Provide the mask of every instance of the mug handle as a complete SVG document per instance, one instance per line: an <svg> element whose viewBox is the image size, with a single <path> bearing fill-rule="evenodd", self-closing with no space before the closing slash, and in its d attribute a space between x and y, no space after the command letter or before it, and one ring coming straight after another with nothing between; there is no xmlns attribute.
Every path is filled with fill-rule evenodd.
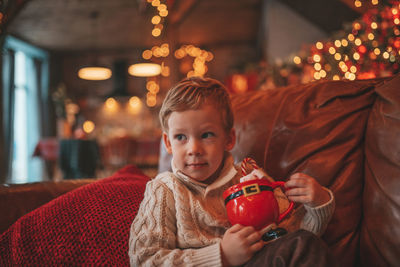
<svg viewBox="0 0 400 267"><path fill-rule="evenodd" d="M285 211L280 214L279 213L278 223L286 217L292 210L294 206L294 202L293 201L289 201L289 206ZM271 183L271 186L274 190L277 187L281 187L285 192L285 182L280 181L276 181L276 182Z"/></svg>

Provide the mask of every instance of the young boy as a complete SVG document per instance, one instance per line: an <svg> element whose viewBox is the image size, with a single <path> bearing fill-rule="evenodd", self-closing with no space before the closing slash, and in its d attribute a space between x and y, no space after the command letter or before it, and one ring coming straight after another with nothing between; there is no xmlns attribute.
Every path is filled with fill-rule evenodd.
<svg viewBox="0 0 400 267"><path fill-rule="evenodd" d="M252 257L255 253L268 247L261 239L261 234L249 226L230 225L226 214L222 192L239 181L241 176L229 152L235 144L235 133L233 129L233 116L228 93L221 83L209 78L194 77L183 80L169 91L160 110L160 119L163 131L163 140L167 150L173 157L171 164L173 171L161 173L147 184L143 200L131 227L129 246L130 265L135 266L233 266L245 264L253 257L250 262L260 260L260 256ZM295 212L287 228L291 232L302 227L318 235L323 232L333 213L334 205L332 193L318 184L313 178L304 174L293 174L286 184L289 189L285 192L289 199L305 205L305 212ZM283 246L279 246L277 250L271 247L267 250L276 252ZM318 243L317 248L326 249ZM290 247L297 248L298 244L294 244ZM259 265L259 261L253 264Z"/></svg>

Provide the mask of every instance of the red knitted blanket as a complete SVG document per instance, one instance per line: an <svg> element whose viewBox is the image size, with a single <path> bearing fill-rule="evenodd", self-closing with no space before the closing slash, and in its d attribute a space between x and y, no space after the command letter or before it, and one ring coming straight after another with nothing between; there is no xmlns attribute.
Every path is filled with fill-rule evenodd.
<svg viewBox="0 0 400 267"><path fill-rule="evenodd" d="M123 266L129 266L128 249L129 230L143 196L148 177L135 167L130 165L122 169L112 176L79 188L61 196L22 217L0 236L0 266L78 266L82 265Z"/></svg>

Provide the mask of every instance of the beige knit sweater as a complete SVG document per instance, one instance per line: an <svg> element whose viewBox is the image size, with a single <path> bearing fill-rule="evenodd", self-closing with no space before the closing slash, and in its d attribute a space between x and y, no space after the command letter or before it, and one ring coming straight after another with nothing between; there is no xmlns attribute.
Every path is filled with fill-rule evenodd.
<svg viewBox="0 0 400 267"><path fill-rule="evenodd" d="M143 200L131 227L129 243L130 266L222 266L220 247L220 242L225 232L230 226L225 210L224 201L222 197L222 192L232 185L238 183L241 176L233 164L233 160L230 155L225 161L220 177L210 185L197 182L186 176L180 171L173 167L173 173L169 172L161 173L147 184ZM309 230L319 235L324 231L334 211L334 201L333 194L327 189L331 195L331 200L324 205L314 208L300 206L292 214L289 219L283 221L281 225L289 231L296 230L300 228Z"/></svg>

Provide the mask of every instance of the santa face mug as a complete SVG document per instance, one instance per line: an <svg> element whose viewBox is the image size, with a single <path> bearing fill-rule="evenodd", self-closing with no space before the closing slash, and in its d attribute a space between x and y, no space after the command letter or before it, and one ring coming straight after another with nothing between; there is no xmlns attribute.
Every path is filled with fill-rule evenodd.
<svg viewBox="0 0 400 267"><path fill-rule="evenodd" d="M284 190L284 182L270 182L264 179L256 179L243 182L232 186L225 191L224 190L223 196L229 221L232 225L239 224L246 226L252 226L257 230L268 230L274 227L293 210L293 202L291 202L288 208L280 214L278 203L274 195L273 190L278 187L280 187Z"/></svg>

